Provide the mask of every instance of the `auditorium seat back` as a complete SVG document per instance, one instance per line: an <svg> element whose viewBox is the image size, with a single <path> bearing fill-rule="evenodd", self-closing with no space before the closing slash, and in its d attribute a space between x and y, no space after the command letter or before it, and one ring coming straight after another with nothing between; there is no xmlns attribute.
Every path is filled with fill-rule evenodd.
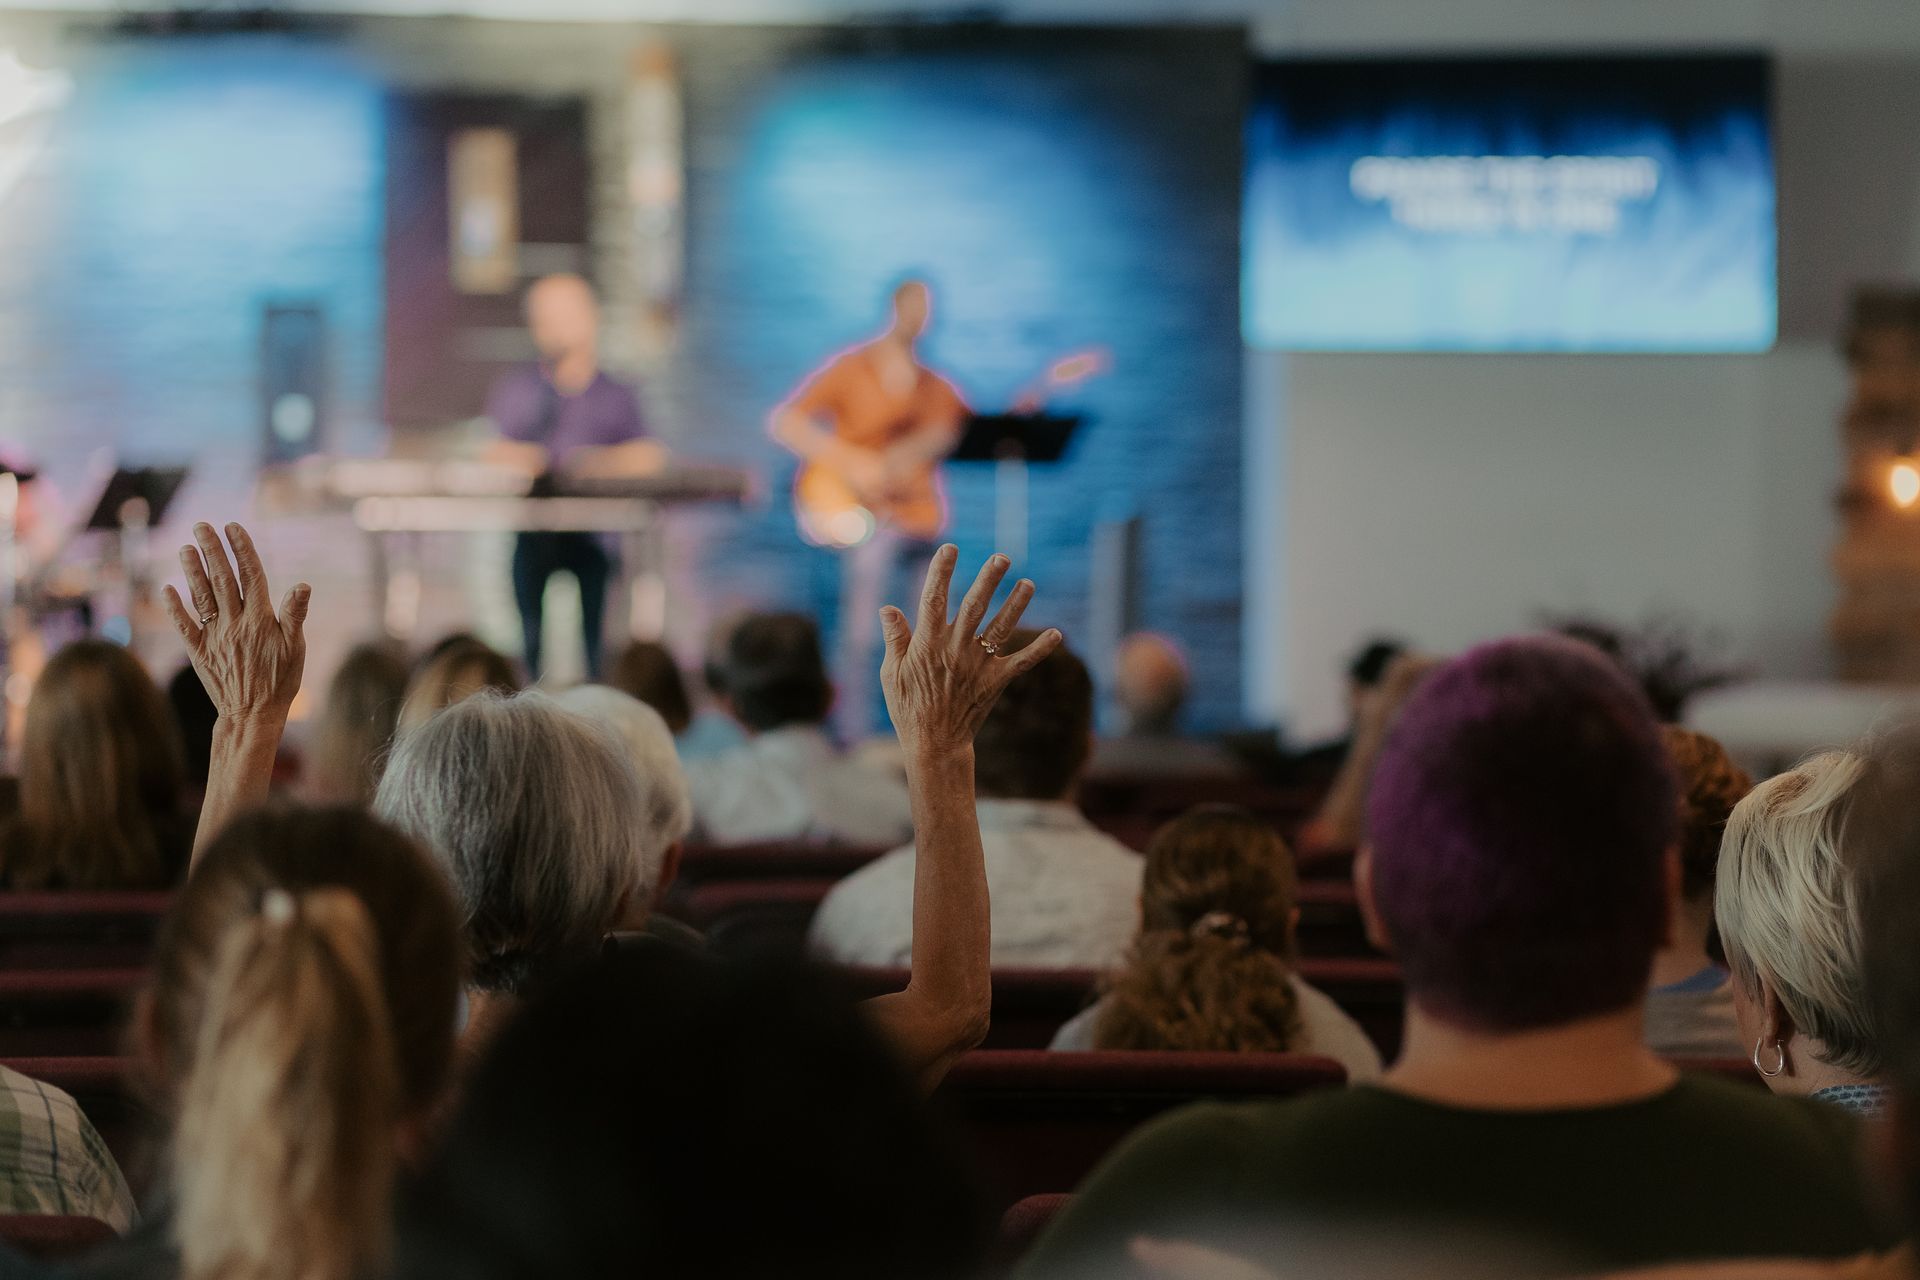
<svg viewBox="0 0 1920 1280"><path fill-rule="evenodd" d="M797 957L803 954L811 920L835 882L815 879L783 879L762 881L720 881L692 887L681 897L674 916L704 933L715 952L726 956Z"/></svg>
<svg viewBox="0 0 1920 1280"><path fill-rule="evenodd" d="M1123 1140L1140 1125L1173 1108L1201 1100L1244 1101L1279 1099L1345 1084L1345 1069L1331 1059L1291 1054L1051 1053L1040 1051L981 1051L962 1056L939 1089L935 1101L960 1130L985 1178L998 1212L1027 1197L1073 1189Z"/></svg>
<svg viewBox="0 0 1920 1280"><path fill-rule="evenodd" d="M691 887L720 882L755 881L786 879L820 879L837 881L851 875L889 850L887 846L857 846L805 841L779 841L730 846L690 846L685 850L675 884Z"/></svg>
<svg viewBox="0 0 1920 1280"><path fill-rule="evenodd" d="M995 969L992 975L992 1004L990 1029L982 1048L996 1050L1047 1049L1062 1026L1092 1003L1103 974L1095 969ZM857 968L844 971L854 995L863 999L899 991L906 987L910 975L907 969L881 968Z"/></svg>
<svg viewBox="0 0 1920 1280"><path fill-rule="evenodd" d="M163 892L0 892L0 973L32 969L125 968L146 965L163 917L171 904L171 894Z"/></svg>
<svg viewBox="0 0 1920 1280"><path fill-rule="evenodd" d="M88 968L67 970L29 970L0 972L0 1058L33 1057L111 1056L122 1050L126 1020L135 993L146 976L139 968Z"/></svg>
<svg viewBox="0 0 1920 1280"><path fill-rule="evenodd" d="M63 1215L0 1215L0 1242L23 1256L40 1261L56 1263L74 1259L115 1238L117 1233L108 1224L92 1218Z"/></svg>
<svg viewBox="0 0 1920 1280"><path fill-rule="evenodd" d="M1401 1046L1406 997L1399 965L1385 957L1350 958L1301 957L1296 970L1301 978L1327 995L1361 1026L1389 1064L1397 1057Z"/></svg>
<svg viewBox="0 0 1920 1280"><path fill-rule="evenodd" d="M1303 881L1298 888L1296 900L1300 913L1297 935L1299 954L1304 957L1347 958L1378 957L1382 955L1368 938L1356 891L1350 881Z"/></svg>

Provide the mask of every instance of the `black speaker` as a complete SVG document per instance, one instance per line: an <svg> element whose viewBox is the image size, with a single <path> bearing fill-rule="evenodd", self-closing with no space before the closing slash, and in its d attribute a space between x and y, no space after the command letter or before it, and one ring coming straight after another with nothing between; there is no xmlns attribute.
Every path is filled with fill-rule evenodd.
<svg viewBox="0 0 1920 1280"><path fill-rule="evenodd" d="M263 459L268 464L294 461L321 450L325 415L326 353L324 309L317 303L276 302L265 305L262 324L261 384Z"/></svg>

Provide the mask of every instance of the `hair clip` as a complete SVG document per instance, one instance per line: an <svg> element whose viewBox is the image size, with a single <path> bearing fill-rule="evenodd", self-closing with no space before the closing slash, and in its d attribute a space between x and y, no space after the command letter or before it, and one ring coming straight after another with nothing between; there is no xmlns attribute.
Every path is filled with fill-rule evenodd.
<svg viewBox="0 0 1920 1280"><path fill-rule="evenodd" d="M1213 936L1232 939L1247 940L1251 932L1245 921L1235 914L1225 911L1213 911L1202 916L1193 923L1190 932L1195 936Z"/></svg>
<svg viewBox="0 0 1920 1280"><path fill-rule="evenodd" d="M276 926L284 926L291 923L297 913L297 903L293 896L285 890L276 888L266 892L261 900L260 913L267 922Z"/></svg>

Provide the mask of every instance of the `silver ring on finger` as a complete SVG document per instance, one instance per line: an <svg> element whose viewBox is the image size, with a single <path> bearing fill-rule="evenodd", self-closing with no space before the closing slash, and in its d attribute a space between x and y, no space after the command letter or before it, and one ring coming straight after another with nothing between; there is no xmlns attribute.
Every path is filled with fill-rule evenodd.
<svg viewBox="0 0 1920 1280"><path fill-rule="evenodd" d="M1001 657L1001 647L983 634L977 638L977 642L991 657Z"/></svg>
<svg viewBox="0 0 1920 1280"><path fill-rule="evenodd" d="M218 611L214 610L202 615L199 619L199 625L204 627L210 624L214 619L218 617Z"/></svg>

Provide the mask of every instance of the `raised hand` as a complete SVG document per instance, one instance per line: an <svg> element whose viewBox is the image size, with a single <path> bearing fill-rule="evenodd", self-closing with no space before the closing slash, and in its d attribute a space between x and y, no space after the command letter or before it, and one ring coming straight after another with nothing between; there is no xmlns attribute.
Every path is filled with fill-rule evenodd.
<svg viewBox="0 0 1920 1280"><path fill-rule="evenodd" d="M949 590L959 552L952 544L939 548L927 575L916 622L910 625L902 610L889 606L880 612L887 650L881 674L887 705L899 737L910 756L917 751L943 752L970 748L977 729L1008 683L1050 655L1063 641L1058 630L1047 630L1016 653L1003 653L1035 591L1031 580L1021 579L985 630L979 630L993 597L1011 566L1007 556L996 554L982 567L952 621L948 620Z"/></svg>
<svg viewBox="0 0 1920 1280"><path fill-rule="evenodd" d="M301 683L306 650L303 630L312 590L305 582L292 587L276 614L263 565L248 532L236 522L225 526L233 554L231 562L212 526L201 522L193 529L197 546L182 546L180 554L192 602L191 610L171 584L164 591L165 608L186 645L190 660L222 719L236 725L283 722Z"/></svg>

